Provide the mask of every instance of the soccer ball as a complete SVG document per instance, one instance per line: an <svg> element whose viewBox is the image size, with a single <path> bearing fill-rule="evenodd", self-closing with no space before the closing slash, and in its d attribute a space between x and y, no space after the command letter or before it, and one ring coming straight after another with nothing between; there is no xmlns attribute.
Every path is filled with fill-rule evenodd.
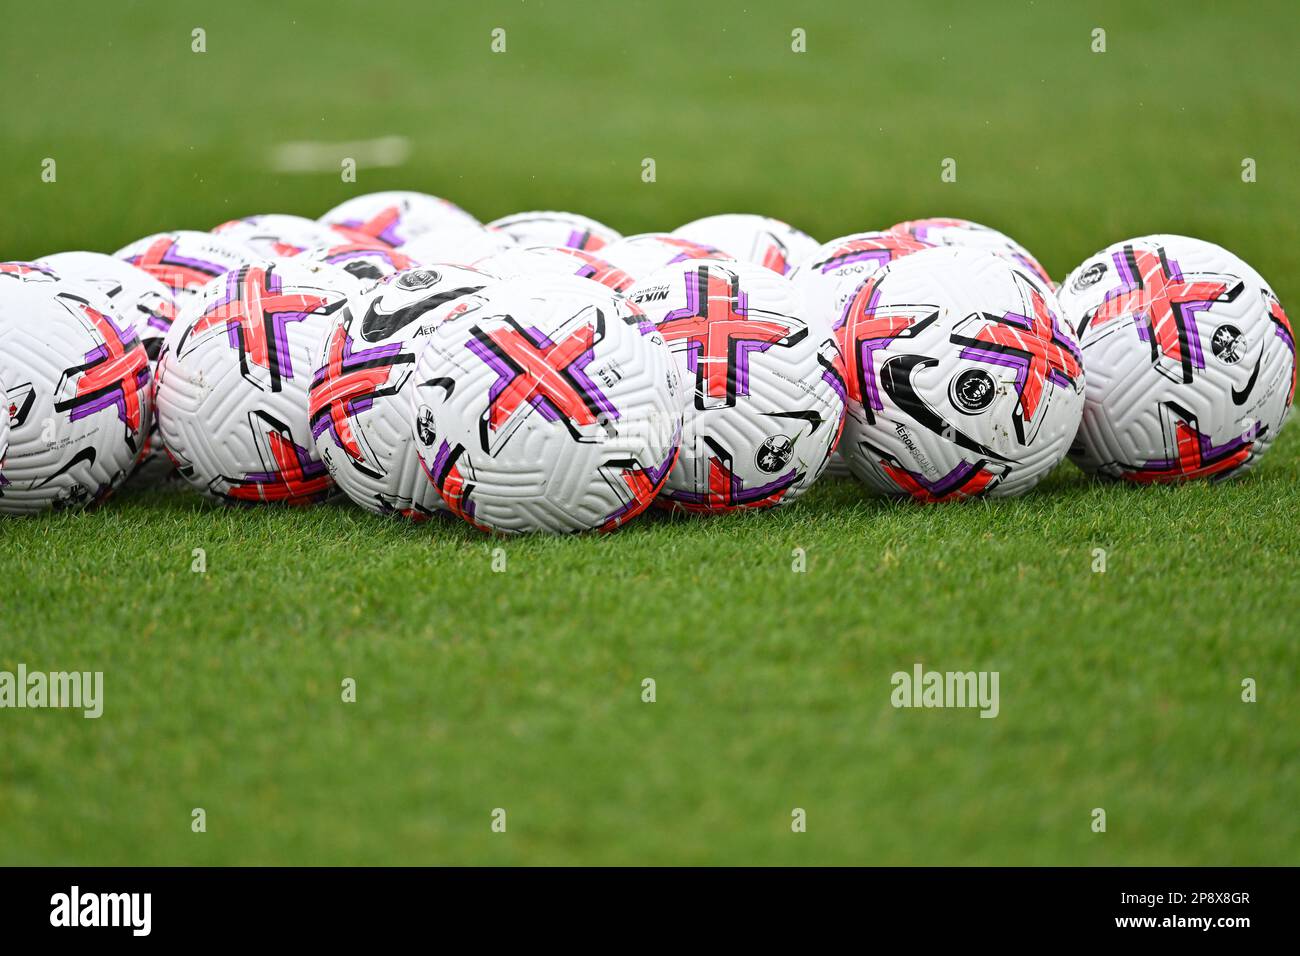
<svg viewBox="0 0 1300 956"><path fill-rule="evenodd" d="M124 479L142 451L151 420L150 372L147 354L133 328L113 314L105 299L85 287L59 282L0 283L0 379L6 386L9 446L0 480L0 514L32 514L51 509L76 508L102 500Z"/></svg>
<svg viewBox="0 0 1300 956"><path fill-rule="evenodd" d="M156 395L160 430L165 446L183 477L203 494L228 503L280 502L305 505L329 497L333 487L328 472L314 452L308 420L308 393L315 364L335 315L362 291L358 281L340 268L303 264L295 258L250 262L210 282L182 311L168 336L158 366Z"/></svg>
<svg viewBox="0 0 1300 956"><path fill-rule="evenodd" d="M1064 457L1082 413L1084 374L1073 330L1062 318L1054 292L1025 267L984 251L957 246L920 251L896 260L865 279L834 330L843 360L848 409L840 452L852 472L876 493L933 502L981 495L1006 496L1028 491Z"/></svg>
<svg viewBox="0 0 1300 956"><path fill-rule="evenodd" d="M252 249L232 239L203 232L188 230L179 230L154 235L138 240L117 251L114 256L146 272L170 288L179 305L211 280L251 260L260 258Z"/></svg>
<svg viewBox="0 0 1300 956"><path fill-rule="evenodd" d="M284 214L262 214L231 220L213 228L212 233L239 242L253 250L258 256L267 258L290 257L308 250L341 244L347 238L339 231L314 220L299 216ZM352 238L361 238L359 233Z"/></svg>
<svg viewBox="0 0 1300 956"><path fill-rule="evenodd" d="M1067 319L1077 329L1088 377L1082 425L1070 457L1088 473L1140 483L1180 481L1203 477L1216 481L1247 472L1274 441L1292 406L1295 384L1295 339L1287 317L1272 289L1254 269L1229 251L1206 241L1174 235L1153 235L1118 242L1086 260L1067 277L1058 293Z"/></svg>
<svg viewBox="0 0 1300 956"><path fill-rule="evenodd" d="M401 250L417 262L424 264L451 263L468 265L484 258L515 247L516 243L505 233L490 231L480 225L444 229L422 235L404 245Z"/></svg>
<svg viewBox="0 0 1300 956"><path fill-rule="evenodd" d="M367 239L363 241L344 241L306 251L295 258L304 263L314 263L342 268L365 286L369 287L380 281L417 266L418 262L404 251L400 251L377 240Z"/></svg>
<svg viewBox="0 0 1300 956"><path fill-rule="evenodd" d="M475 267L502 278L512 278L518 276L569 275L593 280L618 292L624 292L634 284L632 278L603 259L581 249L557 246L509 249L475 262Z"/></svg>
<svg viewBox="0 0 1300 956"><path fill-rule="evenodd" d="M947 246L951 245L971 247L1011 258L1031 271L1050 288L1054 288L1054 284L1046 271L1028 251L1025 247L1003 233L978 223L962 219L936 217L902 222L890 227L891 231L900 232L933 245Z"/></svg>
<svg viewBox="0 0 1300 956"><path fill-rule="evenodd" d="M503 280L457 303L461 315L436 326L418 360L411 412L421 466L453 512L480 528L506 534L531 532L570 533L594 529L612 530L635 516L651 503L675 460L680 435L683 395L671 354L651 323L618 294L589 280L569 277L528 277Z"/></svg>
<svg viewBox="0 0 1300 956"><path fill-rule="evenodd" d="M354 197L333 208L319 218L323 223L361 233L397 247L421 235L447 228L481 225L473 216L450 201L423 193L407 191L385 191Z"/></svg>
<svg viewBox="0 0 1300 956"><path fill-rule="evenodd" d="M176 317L176 303L171 289L144 271L112 256L93 252L76 251L55 254L41 258L38 264L52 269L63 279L88 284L108 299L119 317L133 326L153 364L161 348L162 341Z"/></svg>
<svg viewBox="0 0 1300 956"><path fill-rule="evenodd" d="M520 213L500 218L487 224L487 229L504 232L517 244L524 247L545 246L558 246L593 252L621 238L621 234L600 222L574 213L551 211L534 211Z"/></svg>
<svg viewBox="0 0 1300 956"><path fill-rule="evenodd" d="M842 316L847 304L863 280L896 259L934 246L903 232L873 231L843 236L820 246L790 273L790 277L802 299L805 319L818 328L829 331Z"/></svg>
<svg viewBox="0 0 1300 956"><path fill-rule="evenodd" d="M627 299L643 310L667 343L693 396L685 412L681 452L660 495L660 504L679 511L712 512L775 506L797 499L821 473L842 425L844 406L833 340L819 335L798 316L798 296L788 279L764 267L740 261L690 260L666 268L635 284Z"/></svg>
<svg viewBox="0 0 1300 956"><path fill-rule="evenodd" d="M338 486L357 504L372 512L422 519L445 507L440 496L423 475L412 439L410 396L418 353L438 322L449 311L445 307L495 281L494 277L468 268L441 266L409 270L381 283L340 310L327 337L312 380L308 411L315 448Z"/></svg>
<svg viewBox="0 0 1300 956"><path fill-rule="evenodd" d="M112 256L91 252L78 251L54 254L41 259L40 264L55 269L62 278L88 285L108 299L116 316L133 326L149 358L151 378L156 371L156 362L165 337L176 317L177 306L172 292L167 286L144 271ZM136 470L136 480L151 483L163 480L174 472L162 449L155 415L151 422L146 441L146 450Z"/></svg>
<svg viewBox="0 0 1300 956"><path fill-rule="evenodd" d="M805 233L776 218L750 214L721 214L698 219L677 228L671 235L698 243L727 250L741 260L757 264L784 275L788 273L819 247L817 241Z"/></svg>
<svg viewBox="0 0 1300 956"><path fill-rule="evenodd" d="M669 265L691 259L706 259L735 260L734 256L710 245L699 243L666 233L645 233L622 238L602 248L601 259L638 281Z"/></svg>

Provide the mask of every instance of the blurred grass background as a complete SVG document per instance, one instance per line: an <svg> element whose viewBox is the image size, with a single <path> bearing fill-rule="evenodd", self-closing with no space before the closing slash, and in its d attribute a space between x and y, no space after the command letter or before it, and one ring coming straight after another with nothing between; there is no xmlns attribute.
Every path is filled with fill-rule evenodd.
<svg viewBox="0 0 1300 956"><path fill-rule="evenodd" d="M32 256L69 248L113 249L150 231L179 226L206 228L233 216L275 211L315 216L350 195L385 188L413 188L448 196L485 220L536 206L582 210L626 232L670 227L700 214L751 209L777 215L822 238L928 214L965 215L1020 237L1057 274L1116 238L1153 231L1184 231L1226 244L1260 268L1288 299L1289 262L1276 258L1298 240L1293 208L1300 125L1293 4L1253 3L1249 14L1224 4L1094 3L996 2L972 11L963 3L776 3L570 2L206 4L67 3L6 21L4 139L0 168L8 209L0 233L6 255ZM390 134L409 137L414 154L402 169L363 170L353 186L333 174L290 176L269 171L272 146L294 140L351 141ZM60 164L57 184L40 182L40 161L49 156ZM1240 163L1248 155L1259 163L1258 183L1242 184ZM942 158L958 160L958 182L940 183ZM490 30L507 30L507 53L490 53ZM791 30L806 29L808 53L791 53ZM208 53L190 52L193 28L206 29ZM1106 29L1107 53L1091 53L1091 30ZM657 183L639 180L644 157L657 160Z"/></svg>
<svg viewBox="0 0 1300 956"><path fill-rule="evenodd" d="M128 493L97 514L0 522L0 667L106 670L106 716L0 710L0 863L1293 863L1300 858L1296 486L1300 447L1293 425L1251 478L1225 488L1096 488L1065 465L1042 491L1017 502L923 509L867 501L853 483L828 481L789 511L708 522L652 518L605 540L490 542L447 524L411 529L338 506L298 513L220 511L183 494ZM241 3L64 3L8 14L0 41L0 259L72 249L111 251L144 234L266 211L317 215L352 194L404 187L445 195L485 220L528 208L574 209L635 233L722 211L769 212L822 238L928 215L968 216L1016 235L1058 278L1091 251L1127 235L1180 231L1222 243L1255 265L1296 313L1300 134L1300 24L1291 3L820 3L719 2ZM889 675L920 660L934 669L1001 671L1002 715L892 709ZM401 167L298 176L272 171L269 156L284 141L341 142L407 136L413 153ZM1259 703L1240 703L1240 680L1259 680ZM338 702L342 677L358 680L357 704ZM508 809L508 834L488 831L493 807ZM208 810L208 833L190 833L190 808ZM641 678L658 679L658 703L640 703ZM791 808L808 810L808 833L790 833ZM1092 548L1108 549L1108 573L1091 574ZM1090 832L1092 808L1107 808L1108 833ZM791 574L792 549L807 550L809 573ZM492 574L492 548L506 549L508 573ZM196 547L208 551L208 573L189 572ZM943 158L957 160L957 183L940 182ZM792 29L807 31L807 53L791 53ZM507 53L489 51L495 27L506 29ZM191 53L192 29L206 30L207 53ZM1241 182L1243 158L1257 161L1258 182ZM1090 52L1095 27L1106 29L1107 53ZM44 158L56 159L57 183L40 181ZM657 182L641 182L643 158L656 160Z"/></svg>

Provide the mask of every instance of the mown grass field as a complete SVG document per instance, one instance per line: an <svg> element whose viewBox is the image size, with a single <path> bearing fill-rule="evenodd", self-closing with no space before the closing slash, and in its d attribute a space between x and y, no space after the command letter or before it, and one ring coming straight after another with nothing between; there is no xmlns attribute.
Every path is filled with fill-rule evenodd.
<svg viewBox="0 0 1300 956"><path fill-rule="evenodd" d="M106 707L99 721L60 711L0 710L0 864L551 863L1293 864L1300 859L1300 652L1296 571L1300 433L1291 425L1253 475L1229 486L1131 489L1093 485L1068 464L1023 500L923 508L870 500L850 481L826 480L789 510L706 521L651 517L607 538L495 541L445 521L413 528L339 505L298 512L221 510L183 492L128 491L95 513L0 521L0 668L104 670ZM1255 264L1294 313L1300 308L1300 65L1300 23L1289 5L1039 3L990 4L550 3L62 4L7 17L0 39L0 259L118 246L162 227L206 228L237 215L274 211L316 215L353 193L406 187L448 196L485 220L529 208L575 209L631 234L722 211L767 211L824 238L926 215L967 216L1013 233L1058 277L1095 249L1128 235L1179 231L1220 242ZM999 671L1001 715L892 708L890 675L919 661L929 669ZM405 135L412 154L399 168L361 168L358 179L271 171L269 153L283 141L345 142ZM794 807L807 810L807 833L790 832ZM940 182L942 159L957 160L957 182ZM194 807L207 810L207 833L190 831ZM792 29L807 30L807 53L791 52ZM1240 700L1245 677L1258 681L1258 702ZM495 27L506 29L506 53L488 48ZM491 832L493 809L507 810L507 832ZM1095 807L1107 810L1107 833L1090 829ZM207 53L191 52L193 29L206 30ZM641 702L643 678L657 681L657 701ZM1106 53L1090 51L1095 27L1106 29ZM56 160L57 182L41 181L43 159ZM346 677L356 680L356 703L340 701ZM641 181L644 158L655 159L657 182ZM1256 161L1257 182L1242 182L1243 159Z"/></svg>

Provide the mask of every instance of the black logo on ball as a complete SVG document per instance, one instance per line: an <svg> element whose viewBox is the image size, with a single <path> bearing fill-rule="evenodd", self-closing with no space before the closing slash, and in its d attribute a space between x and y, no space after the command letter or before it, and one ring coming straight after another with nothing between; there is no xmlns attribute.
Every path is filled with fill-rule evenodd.
<svg viewBox="0 0 1300 956"><path fill-rule="evenodd" d="M431 269L415 269L402 273L394 284L399 288L410 290L418 290L431 287L440 281L441 277L438 271Z"/></svg>
<svg viewBox="0 0 1300 956"><path fill-rule="evenodd" d="M995 383L989 374L978 368L969 368L957 375L952 381L950 392L953 403L956 407L969 413L979 412L987 408L992 402L995 392Z"/></svg>
<svg viewBox="0 0 1300 956"><path fill-rule="evenodd" d="M432 445L437 437L432 412L427 406L422 406L419 412L416 423L416 431L417 437L421 444L427 447Z"/></svg>
<svg viewBox="0 0 1300 956"><path fill-rule="evenodd" d="M1240 361L1244 356L1246 349L1245 339L1240 330L1233 326L1225 324L1218 327L1213 334L1211 344L1214 355L1226 364L1232 365Z"/></svg>
<svg viewBox="0 0 1300 956"><path fill-rule="evenodd" d="M1072 289L1077 292L1081 291L1094 285L1101 280L1107 269L1107 264L1103 262L1097 262L1090 266L1077 277L1072 284Z"/></svg>
<svg viewBox="0 0 1300 956"><path fill-rule="evenodd" d="M772 474L779 472L787 465L793 454L793 443L790 438L783 435L777 435L766 438L760 447L756 455L755 461L758 468L765 473Z"/></svg>

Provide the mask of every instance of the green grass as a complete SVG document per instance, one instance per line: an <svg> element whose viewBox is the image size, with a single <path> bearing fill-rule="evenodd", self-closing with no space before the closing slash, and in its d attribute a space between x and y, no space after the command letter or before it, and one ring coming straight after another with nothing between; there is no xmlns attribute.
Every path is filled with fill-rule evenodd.
<svg viewBox="0 0 1300 956"><path fill-rule="evenodd" d="M1132 489L1092 485L1068 465L1023 500L923 508L870 500L851 482L827 480L787 511L706 521L650 517L609 538L496 541L444 521L413 528L336 505L305 512L221 510L185 493L129 491L96 513L0 522L0 668L104 670L106 706L100 721L60 711L0 711L0 863L901 863L1286 864L1300 859L1296 493L1300 439L1292 426L1251 476L1230 486ZM147 232L273 210L314 215L354 193L406 186L450 196L484 219L525 208L574 208L631 233L726 210L772 212L824 238L920 215L964 215L1013 232L1058 276L1095 249L1126 235L1179 230L1221 242L1255 264L1288 304L1299 302L1300 25L1289 5L1025 4L529 3L473 4L64 4L7 18L0 48L5 105L0 121L0 259L81 247L110 251ZM357 184L267 171L271 145L291 139L352 140L395 133L410 137L414 155L402 169L362 170ZM919 661L931 669L1000 671L1001 716L891 708L890 675ZM508 53L489 53L489 30L507 28ZM789 52L792 28L807 29L808 54ZM207 809L208 833L190 832L191 808ZM790 833L791 808L807 810L808 833ZM190 53L190 30L202 26L210 52ZM1258 680L1258 703L1240 702L1242 678ZM940 183L942 158L958 160L958 182ZM1258 161L1258 183L1240 181L1242 157ZM1096 26L1107 29L1108 53L1088 51ZM42 158L57 159L58 182L40 182ZM1108 832L1090 832L1092 808L1107 809ZM642 158L656 158L658 182L641 183ZM488 828L495 807L508 810L507 834ZM357 680L356 704L339 701L344 677ZM206 549L207 573L191 573L192 548ZM640 702L644 677L657 680L657 702ZM1093 548L1107 549L1106 573L1092 573ZM807 552L807 573L792 572L793 549Z"/></svg>

